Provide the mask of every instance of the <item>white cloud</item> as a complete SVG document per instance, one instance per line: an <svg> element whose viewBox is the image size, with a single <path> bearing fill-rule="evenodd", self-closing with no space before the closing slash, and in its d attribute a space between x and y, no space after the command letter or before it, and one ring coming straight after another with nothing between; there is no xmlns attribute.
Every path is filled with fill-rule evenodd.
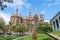
<svg viewBox="0 0 60 40"><path fill-rule="evenodd" d="M5 4L11 7L16 8L17 4L18 6L19 7L23 7L23 6L27 8L31 7L31 6L30 2L29 4L27 0L13 0L13 3L4 2L4 4Z"/></svg>
<svg viewBox="0 0 60 40"><path fill-rule="evenodd" d="M46 13L45 9L40 13L45 15L45 11Z"/></svg>
<svg viewBox="0 0 60 40"><path fill-rule="evenodd" d="M0 12L0 16L3 18L6 23L7 25L10 20L10 15L8 15L4 13Z"/></svg>
<svg viewBox="0 0 60 40"><path fill-rule="evenodd" d="M50 20L44 20L44 22L46 22L50 23Z"/></svg>
<svg viewBox="0 0 60 40"><path fill-rule="evenodd" d="M47 4L47 6L54 6L59 4L60 3L57 2L53 3Z"/></svg>

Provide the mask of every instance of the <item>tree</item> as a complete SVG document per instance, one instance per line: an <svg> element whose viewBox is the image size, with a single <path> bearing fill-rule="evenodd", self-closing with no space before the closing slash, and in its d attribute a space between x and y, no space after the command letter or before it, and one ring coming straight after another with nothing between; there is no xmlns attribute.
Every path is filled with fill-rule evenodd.
<svg viewBox="0 0 60 40"><path fill-rule="evenodd" d="M39 25L41 26L37 27L37 31L40 32L46 33L47 32L52 32L52 25L50 24L42 24L44 25Z"/></svg>
<svg viewBox="0 0 60 40"><path fill-rule="evenodd" d="M12 25L11 27L11 31L16 32L17 32L17 30L16 25Z"/></svg>
<svg viewBox="0 0 60 40"><path fill-rule="evenodd" d="M26 32L26 28L23 24L19 24L16 28L17 28L17 32L21 33L19 34Z"/></svg>
<svg viewBox="0 0 60 40"><path fill-rule="evenodd" d="M5 29L5 25L4 21L0 21L0 30L4 31L2 32L5 33L4 27Z"/></svg>
<svg viewBox="0 0 60 40"><path fill-rule="evenodd" d="M10 22L9 23L9 35L11 35L11 28L13 24Z"/></svg>
<svg viewBox="0 0 60 40"><path fill-rule="evenodd" d="M9 25L6 25L4 29L7 34L9 30Z"/></svg>

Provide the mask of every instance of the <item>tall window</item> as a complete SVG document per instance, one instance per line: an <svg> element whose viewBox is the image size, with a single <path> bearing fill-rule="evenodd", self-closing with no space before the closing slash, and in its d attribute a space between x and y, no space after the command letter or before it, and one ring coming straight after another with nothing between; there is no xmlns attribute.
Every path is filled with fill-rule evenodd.
<svg viewBox="0 0 60 40"><path fill-rule="evenodd" d="M57 28L59 28L59 24L57 18L56 21Z"/></svg>
<svg viewBox="0 0 60 40"><path fill-rule="evenodd" d="M54 30L55 28L55 22L53 20Z"/></svg>
<svg viewBox="0 0 60 40"><path fill-rule="evenodd" d="M60 22L60 15L59 17L59 24Z"/></svg>

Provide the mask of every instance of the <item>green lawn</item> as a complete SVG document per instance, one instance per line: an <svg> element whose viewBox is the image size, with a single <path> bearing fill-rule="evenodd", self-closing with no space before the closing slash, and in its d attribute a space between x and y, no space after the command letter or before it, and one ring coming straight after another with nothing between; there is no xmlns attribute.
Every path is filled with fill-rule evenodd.
<svg viewBox="0 0 60 40"><path fill-rule="evenodd" d="M53 34L59 37L60 37L60 32L51 32L51 34Z"/></svg>
<svg viewBox="0 0 60 40"><path fill-rule="evenodd" d="M11 36L7 37L0 37L0 40L12 40L19 37L20 36Z"/></svg>
<svg viewBox="0 0 60 40"><path fill-rule="evenodd" d="M37 40L54 40L45 34L38 34L37 36ZM18 39L19 40L32 40L32 36L27 36L29 37L26 37Z"/></svg>
<svg viewBox="0 0 60 40"><path fill-rule="evenodd" d="M16 39L19 40L32 40L32 35L22 38L19 37L21 36L17 36L13 37L14 36L6 37L0 37L0 40L12 40L18 38L20 39ZM54 40L52 38L45 34L37 34L37 40Z"/></svg>

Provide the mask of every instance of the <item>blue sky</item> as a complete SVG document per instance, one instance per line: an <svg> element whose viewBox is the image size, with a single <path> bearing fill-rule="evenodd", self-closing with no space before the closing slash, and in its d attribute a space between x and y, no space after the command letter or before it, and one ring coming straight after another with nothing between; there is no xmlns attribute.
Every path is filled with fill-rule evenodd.
<svg viewBox="0 0 60 40"><path fill-rule="evenodd" d="M20 13L22 17L30 16L29 15L30 10L32 14L32 16L35 15L34 11L35 13L35 9L36 7L36 11L39 17L40 14L44 14L44 17L45 21L48 21L55 15L60 11L60 0L14 0L14 3L10 3L4 2L3 5L7 5L7 9L6 7L5 10L1 11L3 10L0 10L0 16L2 16L6 22L7 24L9 22L10 18L11 15L16 13L16 10L17 4L19 9L18 13L20 16Z"/></svg>

